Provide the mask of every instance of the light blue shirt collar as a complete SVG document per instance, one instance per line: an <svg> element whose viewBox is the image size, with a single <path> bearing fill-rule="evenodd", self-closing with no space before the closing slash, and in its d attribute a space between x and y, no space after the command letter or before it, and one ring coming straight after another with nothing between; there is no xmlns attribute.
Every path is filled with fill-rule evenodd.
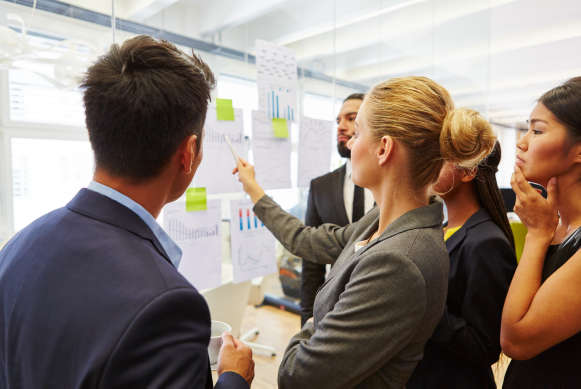
<svg viewBox="0 0 581 389"><path fill-rule="evenodd" d="M125 206L137 214L150 228L161 244L173 265L178 269L182 256L182 251L180 248L171 238L156 221L151 214L140 205L128 197L109 187L93 181L91 181L87 188L110 198Z"/></svg>

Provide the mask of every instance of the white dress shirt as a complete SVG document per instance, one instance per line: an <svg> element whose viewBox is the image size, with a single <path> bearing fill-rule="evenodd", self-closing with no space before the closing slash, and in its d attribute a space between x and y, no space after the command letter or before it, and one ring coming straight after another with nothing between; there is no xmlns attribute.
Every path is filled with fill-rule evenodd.
<svg viewBox="0 0 581 389"><path fill-rule="evenodd" d="M354 194L355 186L351 178L352 171L352 167L351 163L349 159L347 159L346 166L346 175L344 180L343 193L344 202L348 218L350 223L352 222L353 204L354 198ZM364 187L364 195L365 199L364 208L365 215L374 205L374 199L371 191Z"/></svg>

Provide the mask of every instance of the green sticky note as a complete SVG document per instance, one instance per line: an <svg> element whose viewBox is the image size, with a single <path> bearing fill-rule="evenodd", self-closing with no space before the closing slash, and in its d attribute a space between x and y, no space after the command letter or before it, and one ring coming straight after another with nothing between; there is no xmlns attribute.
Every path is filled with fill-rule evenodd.
<svg viewBox="0 0 581 389"><path fill-rule="evenodd" d="M206 188L189 188L186 192L186 212L199 211L203 211L207 210L207 201Z"/></svg>
<svg viewBox="0 0 581 389"><path fill-rule="evenodd" d="M272 124L274 132L275 137L282 138L287 138L289 137L287 124L287 120L283 118L273 118L272 120Z"/></svg>
<svg viewBox="0 0 581 389"><path fill-rule="evenodd" d="M224 121L235 121L234 110L232 104L232 100L228 99L222 99L216 98L216 104L217 120Z"/></svg>

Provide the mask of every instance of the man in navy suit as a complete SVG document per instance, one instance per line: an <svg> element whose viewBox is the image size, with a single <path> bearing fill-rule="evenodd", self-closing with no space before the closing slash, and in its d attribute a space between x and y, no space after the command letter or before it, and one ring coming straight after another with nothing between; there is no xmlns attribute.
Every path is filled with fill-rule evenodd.
<svg viewBox="0 0 581 389"><path fill-rule="evenodd" d="M210 336L210 313L204 298L176 269L181 258L181 250L155 221L164 205L179 198L188 187L202 159L203 124L215 79L210 69L198 56L185 54L170 43L140 35L112 48L89 68L82 83L88 131L96 162L94 178L87 189L83 189L64 207L39 218L17 234L0 253L0 388L145 387L213 388L207 350ZM219 358L217 388L248 388L255 374L251 349L225 332Z"/></svg>

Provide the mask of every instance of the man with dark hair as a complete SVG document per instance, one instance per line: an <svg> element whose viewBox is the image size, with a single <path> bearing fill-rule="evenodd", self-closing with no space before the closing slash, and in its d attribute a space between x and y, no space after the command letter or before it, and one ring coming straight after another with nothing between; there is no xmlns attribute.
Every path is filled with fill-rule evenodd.
<svg viewBox="0 0 581 389"><path fill-rule="evenodd" d="M346 146L356 130L354 122L364 98L364 94L352 94L345 99L337 118L337 132L338 152L340 156L348 159L344 165L332 172L311 181L305 224L309 226L317 227L325 223L332 223L343 227L358 220L373 207L374 202L372 194L369 190L354 185L351 179L352 166L350 162L351 152ZM313 316L313 306L317 290L325 282L326 266L303 260L302 265L301 294L301 327Z"/></svg>
<svg viewBox="0 0 581 389"><path fill-rule="evenodd" d="M215 79L207 65L196 55L186 55L170 43L139 35L112 48L89 68L81 86L84 92L87 126L96 164L93 181L64 207L39 218L17 234L0 253L0 382L1 388L144 387L213 388L207 349L210 336L210 313L204 298L177 270L182 251L155 221L164 205L179 198L188 187L202 159L203 124ZM251 349L225 332L218 364L219 379L216 388L248 388L255 374Z"/></svg>

